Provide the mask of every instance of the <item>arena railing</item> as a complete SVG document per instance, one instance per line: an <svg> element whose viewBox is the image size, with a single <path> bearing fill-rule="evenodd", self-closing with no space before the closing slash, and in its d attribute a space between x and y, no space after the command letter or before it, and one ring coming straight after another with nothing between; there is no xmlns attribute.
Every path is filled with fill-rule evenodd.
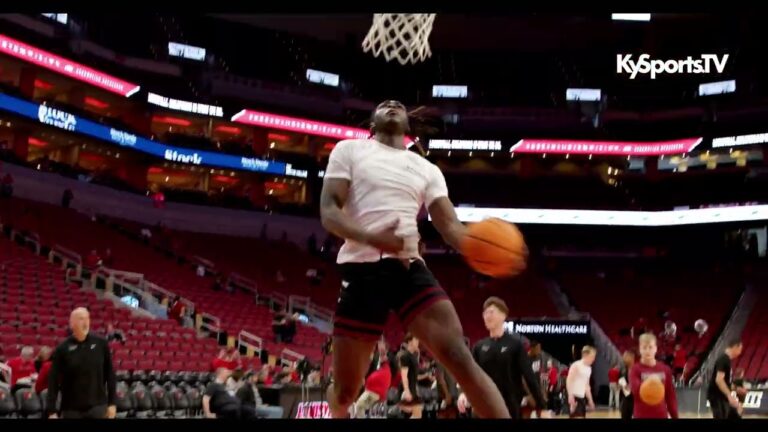
<svg viewBox="0 0 768 432"><path fill-rule="evenodd" d="M41 250L39 234L33 233L25 234L15 230L11 232L11 240L16 242L18 237L20 239L24 246L32 245L34 250L35 254L39 255Z"/></svg>
<svg viewBox="0 0 768 432"><path fill-rule="evenodd" d="M220 333L222 332L221 319L207 313L200 314L201 319L200 326L200 330L205 331L212 335L216 334L216 338L218 341Z"/></svg>
<svg viewBox="0 0 768 432"><path fill-rule="evenodd" d="M717 340L713 345L706 358L701 364L698 371L688 380L687 385L694 386L699 380L705 385L704 381L709 379L713 366L717 359L724 351L729 340L741 334L756 302L757 296L754 285L748 284L739 299L731 315L725 325Z"/></svg>
<svg viewBox="0 0 768 432"><path fill-rule="evenodd" d="M60 245L56 244L51 249L48 255L48 261L54 264L61 263L63 269L70 268L75 268L75 277L78 278L82 276L82 259L79 254Z"/></svg>
<svg viewBox="0 0 768 432"><path fill-rule="evenodd" d="M291 295L289 298L289 312L293 313L299 311L303 312L309 319L309 324L321 331L329 334L332 328L333 312L329 309L314 304L309 297L303 296Z"/></svg>
<svg viewBox="0 0 768 432"><path fill-rule="evenodd" d="M283 366L289 366L294 367L297 363L305 358L305 356L289 349L283 349L280 359Z"/></svg>
<svg viewBox="0 0 768 432"><path fill-rule="evenodd" d="M269 299L271 303L273 308L277 307L281 310L285 309L289 303L288 296L282 293L277 292L273 292L269 294Z"/></svg>
<svg viewBox="0 0 768 432"><path fill-rule="evenodd" d="M195 255L190 257L190 260L193 264L202 266L206 271L206 273L211 274L216 274L217 272L215 264L209 260L199 256Z"/></svg>
<svg viewBox="0 0 768 432"><path fill-rule="evenodd" d="M258 287L257 283L253 280L234 272L229 274L227 283L232 286L246 290L251 292L258 296Z"/></svg>
<svg viewBox="0 0 768 432"><path fill-rule="evenodd" d="M248 351L252 350L253 355L260 355L263 349L263 339L251 333L244 330L241 330L238 336L238 346L245 346ZM249 351L248 355L252 354Z"/></svg>

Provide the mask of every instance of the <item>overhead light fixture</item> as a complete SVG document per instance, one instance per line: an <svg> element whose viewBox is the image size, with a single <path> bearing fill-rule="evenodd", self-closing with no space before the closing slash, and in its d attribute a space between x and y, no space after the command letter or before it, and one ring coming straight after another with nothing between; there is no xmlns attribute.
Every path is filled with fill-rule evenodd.
<svg viewBox="0 0 768 432"><path fill-rule="evenodd" d="M649 22L651 19L651 13L612 13L612 20L621 21L640 21Z"/></svg>

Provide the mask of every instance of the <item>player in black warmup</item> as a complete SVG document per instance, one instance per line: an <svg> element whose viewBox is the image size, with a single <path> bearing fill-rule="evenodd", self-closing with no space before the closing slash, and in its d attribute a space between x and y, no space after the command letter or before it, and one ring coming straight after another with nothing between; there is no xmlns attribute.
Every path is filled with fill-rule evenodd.
<svg viewBox="0 0 768 432"><path fill-rule="evenodd" d="M521 403L526 394L523 384L524 381L537 407L545 407L546 405L542 392L539 378L533 371L531 363L520 337L506 333L504 326L509 310L505 302L497 297L491 297L485 301L483 308L483 318L490 337L483 339L476 344L472 351L474 359L491 378L501 393L509 410L511 418L517 419L521 418ZM466 396L462 393L458 400L458 407L460 412L466 412L467 403ZM551 417L551 412L542 410L541 417L546 418Z"/></svg>
<svg viewBox="0 0 768 432"><path fill-rule="evenodd" d="M101 418L115 418L116 380L108 344L106 339L89 334L90 319L88 311L84 308L77 308L71 313L70 320L71 335L55 349L52 359L52 365L49 374L49 382L47 402L47 410L50 418L57 418L56 409L57 398L61 393L61 407L63 419Z"/></svg>
<svg viewBox="0 0 768 432"><path fill-rule="evenodd" d="M732 373L731 364L732 360L738 358L741 354L743 346L741 340L737 339L729 342L724 352L717 360L714 367L708 390L708 399L715 419L736 419L741 418L739 399L732 395Z"/></svg>

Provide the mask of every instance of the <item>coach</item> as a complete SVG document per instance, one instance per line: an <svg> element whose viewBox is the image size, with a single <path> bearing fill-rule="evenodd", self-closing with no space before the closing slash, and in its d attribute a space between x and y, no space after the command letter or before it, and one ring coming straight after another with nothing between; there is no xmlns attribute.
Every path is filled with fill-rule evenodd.
<svg viewBox="0 0 768 432"><path fill-rule="evenodd" d="M52 359L52 365L49 375L49 390L46 407L50 418L57 418L56 409L57 396L61 393L61 405L62 417L68 419L97 418L114 418L116 414L115 400L116 390L116 381L108 344L105 339L89 334L90 319L88 311L84 308L77 308L70 314L70 327L73 334L57 347Z"/></svg>

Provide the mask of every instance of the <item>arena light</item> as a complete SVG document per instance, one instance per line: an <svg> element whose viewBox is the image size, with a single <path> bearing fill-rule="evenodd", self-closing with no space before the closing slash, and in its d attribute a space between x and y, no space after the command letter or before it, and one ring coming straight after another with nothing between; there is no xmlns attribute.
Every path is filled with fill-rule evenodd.
<svg viewBox="0 0 768 432"><path fill-rule="evenodd" d="M653 212L649 211L613 211L591 210L538 209L484 208L456 207L456 211L459 218L462 222L478 222L488 218L499 218L512 223L527 224L587 225L608 226L644 226L651 227L689 225L712 223L737 222L768 220L768 205L758 205L754 206L740 206L720 208L710 208Z"/></svg>
<svg viewBox="0 0 768 432"><path fill-rule="evenodd" d="M234 115L230 120L234 122L288 131L304 133L312 135L343 139L367 139L370 135L370 131L365 129L353 128L345 126L315 121L306 119L290 117L245 109Z"/></svg>
<svg viewBox="0 0 768 432"><path fill-rule="evenodd" d="M47 82L40 79L35 79L34 83L34 87L43 90L49 90L53 88L55 86L52 84Z"/></svg>
<svg viewBox="0 0 768 432"><path fill-rule="evenodd" d="M41 15L45 16L45 17L58 22L65 25L68 23L68 14L66 13L42 13Z"/></svg>
<svg viewBox="0 0 768 432"><path fill-rule="evenodd" d="M148 92L147 101L151 104L172 110L215 117L223 117L223 107L205 104L175 99Z"/></svg>
<svg viewBox="0 0 768 432"><path fill-rule="evenodd" d="M468 87L459 85L433 85L432 96L436 98L467 98L468 94Z"/></svg>
<svg viewBox="0 0 768 432"><path fill-rule="evenodd" d="M732 147L764 143L768 142L768 133L759 133L761 134L756 134L733 136L714 138L712 141L712 148Z"/></svg>
<svg viewBox="0 0 768 432"><path fill-rule="evenodd" d="M566 91L566 101L586 101L599 102L601 99L601 89L577 88L568 88Z"/></svg>
<svg viewBox="0 0 768 432"><path fill-rule="evenodd" d="M94 107L98 109L104 109L109 107L110 105L107 103L96 98L95 98L87 96L84 99L84 103L87 105Z"/></svg>
<svg viewBox="0 0 768 432"><path fill-rule="evenodd" d="M188 120L172 117L164 116L165 117L159 116L154 116L152 119L153 122L163 123L173 125L186 127L191 125L191 122Z"/></svg>
<svg viewBox="0 0 768 432"><path fill-rule="evenodd" d="M139 91L140 86L117 78L83 65L21 42L7 36L0 34L0 53L5 54L38 66L117 94L128 97Z"/></svg>
<svg viewBox="0 0 768 432"><path fill-rule="evenodd" d="M612 20L625 21L640 21L649 22L651 19L651 13L612 13Z"/></svg>
<svg viewBox="0 0 768 432"><path fill-rule="evenodd" d="M522 139L510 148L510 152L542 154L552 153L557 154L581 154L623 156L649 156L669 154L680 154L689 152L701 143L702 137L674 140L650 142L608 141L573 140L563 139Z"/></svg>
<svg viewBox="0 0 768 432"><path fill-rule="evenodd" d="M725 81L716 82L700 84L699 87L699 96L707 96L723 94L731 93L735 92L736 88L736 84L735 80L729 80Z"/></svg>
<svg viewBox="0 0 768 432"><path fill-rule="evenodd" d="M28 140L28 144L35 147L46 147L48 144L48 142L32 137L31 136Z"/></svg>
<svg viewBox="0 0 768 432"><path fill-rule="evenodd" d="M502 147L501 141L473 140L447 140L437 139L437 140L428 140L428 148L431 150L456 150L479 151L500 151Z"/></svg>
<svg viewBox="0 0 768 432"><path fill-rule="evenodd" d="M91 121L61 110L20 99L0 93L0 109L46 125L81 134L173 162L209 166L218 168L242 170L281 175L286 175L287 164L283 162L263 160L258 158L238 156L215 152L171 146ZM292 176L306 175L306 171L292 169Z"/></svg>
<svg viewBox="0 0 768 432"><path fill-rule="evenodd" d="M188 59L192 60L203 61L205 58L206 53L206 49L201 47L193 46L185 44L173 42L168 42L168 49L169 55Z"/></svg>
<svg viewBox="0 0 768 432"><path fill-rule="evenodd" d="M241 133L241 129L236 127L229 126L225 126L221 125L223 126L217 126L214 130L214 131L231 134L236 135L240 134Z"/></svg>
<svg viewBox="0 0 768 432"><path fill-rule="evenodd" d="M312 69L307 69L306 73L306 77L309 82L321 84L333 87L338 87L340 79L339 75L335 74Z"/></svg>

